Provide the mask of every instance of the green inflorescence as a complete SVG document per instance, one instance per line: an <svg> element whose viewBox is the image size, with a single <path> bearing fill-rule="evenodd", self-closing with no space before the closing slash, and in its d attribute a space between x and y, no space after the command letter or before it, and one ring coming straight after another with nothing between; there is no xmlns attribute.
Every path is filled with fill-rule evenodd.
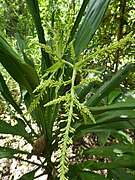
<svg viewBox="0 0 135 180"><path fill-rule="evenodd" d="M78 88L82 88L90 82L97 81L101 82L99 75L99 71L88 69L86 68L87 62L88 64L89 59L92 59L105 53L109 53L114 50L118 48L122 48L128 41L133 39L130 34L119 41L112 44L108 47L99 48L95 53L84 56L81 55L76 59L74 50L73 41L69 44L66 50L70 55L71 60L67 62L64 58L64 54L62 46L52 49L46 45L40 44L36 44L45 49L53 59L55 63L51 67L47 69L46 73L41 77L41 82L39 86L35 89L33 93L35 97L34 101L31 104L28 113L30 113L39 105L45 94L47 94L47 90L53 88L54 92L57 92L55 96L43 105L45 108L49 106L54 106L58 103L62 109L61 117L58 123L60 124L64 122L64 126L60 130L58 148L59 153L58 158L59 165L57 167L58 171L58 175L60 178L60 180L65 180L67 179L65 175L68 171L68 163L69 147L73 143L72 139L72 135L76 130L72 127L72 123L80 117L75 113L75 109L78 109L82 117L83 117L84 123L87 123L87 119L91 119L93 123L96 123L94 117L88 108L82 103L81 104L77 95L76 90ZM75 83L77 74L83 72L88 75L80 80L80 82L76 85ZM71 69L71 73L69 78L65 78L65 70L68 65ZM60 93L61 88L66 86L69 85L69 89L64 93Z"/></svg>

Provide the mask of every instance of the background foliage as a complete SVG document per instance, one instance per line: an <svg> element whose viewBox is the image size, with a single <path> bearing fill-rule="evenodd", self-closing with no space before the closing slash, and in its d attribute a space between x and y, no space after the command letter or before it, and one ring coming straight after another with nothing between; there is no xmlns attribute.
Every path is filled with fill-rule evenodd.
<svg viewBox="0 0 135 180"><path fill-rule="evenodd" d="M135 12L135 1L118 0L106 1L85 1L73 0L68 2L64 0L57 1L53 0L44 1L28 0L18 1L20 0L11 1L5 0L0 2L1 23L0 32L1 30L0 48L0 61L3 66L0 65L1 72L0 77L0 102L1 106L0 111L0 129L1 137L4 141L0 147L0 158L16 159L21 162L26 162L28 174L22 173L20 179L28 179L41 178L44 174L49 179L91 179L134 179L135 158L134 135L135 119L134 106L134 59L135 55L134 50L135 42L134 38ZM12 178L20 178L12 173ZM17 148L14 142L18 142ZM4 171L2 170L1 174L4 175Z"/></svg>

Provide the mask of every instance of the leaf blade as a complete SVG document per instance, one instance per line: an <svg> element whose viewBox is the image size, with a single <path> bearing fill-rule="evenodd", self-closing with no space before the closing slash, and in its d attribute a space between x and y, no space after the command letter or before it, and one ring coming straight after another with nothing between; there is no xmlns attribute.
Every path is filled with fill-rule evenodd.
<svg viewBox="0 0 135 180"><path fill-rule="evenodd" d="M104 97L109 93L122 82L122 80L130 73L128 72L132 72L132 69L133 71L135 67L134 63L129 63L127 64L118 71L111 79L111 80L103 84L93 96L87 100L86 105L87 106L94 106L96 104Z"/></svg>
<svg viewBox="0 0 135 180"><path fill-rule="evenodd" d="M0 36L0 61L1 63L4 67L9 73L17 82L25 87L29 92L31 94L34 89L39 85L39 79L36 72L34 68L33 68L29 65L24 62L19 56L19 55L15 53L7 42Z"/></svg>
<svg viewBox="0 0 135 180"><path fill-rule="evenodd" d="M4 147L0 147L0 158L13 158L14 156L14 154L21 154L19 153L23 154L27 153L20 150L10 148Z"/></svg>
<svg viewBox="0 0 135 180"><path fill-rule="evenodd" d="M33 180L36 172L38 170L34 170L25 174L20 178L18 179L21 180Z"/></svg>
<svg viewBox="0 0 135 180"><path fill-rule="evenodd" d="M84 150L82 154L85 155L94 155L92 154L99 156L113 158L120 158L126 154L128 155L128 154L132 155L130 154L134 154L134 147L135 146L131 145L125 144L127 145L116 145L106 146L102 146L95 148Z"/></svg>
<svg viewBox="0 0 135 180"><path fill-rule="evenodd" d="M100 23L102 19L107 7L109 3L109 0L105 0L101 1L100 0L94 1L96 0L92 0L90 1L89 2L88 9L87 9L85 18L84 19L82 24L78 30L76 35L74 44L76 57L78 57L80 54L85 48L88 44L89 42L92 38Z"/></svg>
<svg viewBox="0 0 135 180"><path fill-rule="evenodd" d="M43 27L42 28L41 20L40 16L39 9L38 1L36 0L26 0L27 4L31 14L36 27L37 32L38 36L39 42L43 44L46 44ZM42 73L44 73L45 69L49 68L52 64L48 54L49 53L45 52L41 47L42 59Z"/></svg>
<svg viewBox="0 0 135 180"><path fill-rule="evenodd" d="M32 143L32 136L31 138L30 134L28 134L26 130L25 131L26 126L24 122L22 121L24 120L18 119L17 120L18 123L17 124L13 126L11 124L4 122L6 121L0 120L0 133L4 134L8 134L17 135L24 137L28 142Z"/></svg>
<svg viewBox="0 0 135 180"><path fill-rule="evenodd" d="M12 105L19 114L22 114L22 111L17 104L13 98L9 90L9 89L6 84L2 75L1 74L0 72L0 91L3 96L7 101L8 102Z"/></svg>

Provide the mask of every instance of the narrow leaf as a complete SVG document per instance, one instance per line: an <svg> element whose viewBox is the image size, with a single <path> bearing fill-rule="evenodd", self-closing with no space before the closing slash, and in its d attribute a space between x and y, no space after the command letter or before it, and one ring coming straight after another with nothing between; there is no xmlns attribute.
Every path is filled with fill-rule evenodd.
<svg viewBox="0 0 135 180"><path fill-rule="evenodd" d="M98 141L103 145L105 145L105 144L107 141L110 135L110 132L108 131L106 132L101 132L97 133L98 137Z"/></svg>
<svg viewBox="0 0 135 180"><path fill-rule="evenodd" d="M85 49L89 42L92 38L98 27L103 17L109 3L109 0L90 0L88 6L85 17L76 35L74 45L75 49L75 53L77 57L79 56L81 52Z"/></svg>
<svg viewBox="0 0 135 180"><path fill-rule="evenodd" d="M33 20L35 24L38 35L39 42L43 44L46 44L43 27L42 27L40 15L39 10L38 0L26 0L28 7L32 16ZM50 59L48 53L46 53L41 47L42 57L42 72L43 74L45 69L50 67L51 65L52 64Z"/></svg>
<svg viewBox="0 0 135 180"><path fill-rule="evenodd" d="M13 98L5 82L3 77L2 76L0 72L0 91L3 96L15 109L19 114L22 114L22 111L17 104Z"/></svg>
<svg viewBox="0 0 135 180"><path fill-rule="evenodd" d="M87 171L97 170L110 169L122 167L129 168L134 168L135 164L135 162L133 160L133 156L129 156L125 157L123 159L119 159L114 161L105 163L103 162L94 162L94 160L90 160L80 163L74 165L69 168L72 169L76 169L77 171L77 168L79 172L79 170L82 171L80 170L84 171L82 170L87 169Z"/></svg>
<svg viewBox="0 0 135 180"><path fill-rule="evenodd" d="M111 92L110 93L108 97L108 104L111 104L120 96L121 92L119 90L115 90Z"/></svg>
<svg viewBox="0 0 135 180"><path fill-rule="evenodd" d="M81 179L82 180L91 180L89 179L94 180L110 180L102 175L98 174L97 174L93 172L90 172L86 170L87 171L84 171L78 172L79 176Z"/></svg>
<svg viewBox="0 0 135 180"><path fill-rule="evenodd" d="M69 44L73 39L76 31L82 18L84 15L85 10L90 0L84 0L81 7L76 19L76 20L73 27L72 27L69 38L68 43Z"/></svg>
<svg viewBox="0 0 135 180"><path fill-rule="evenodd" d="M86 105L90 107L91 106L93 106L99 102L102 98L106 96L114 89L122 82L122 80L126 78L128 74L134 70L135 66L133 63L129 63L127 64L118 71L111 79L111 80L103 84L104 85L100 87L102 88L99 88L97 92L91 97L90 97L86 103Z"/></svg>
<svg viewBox="0 0 135 180"><path fill-rule="evenodd" d="M126 121L116 122L104 123L103 125L103 123L99 125L100 124L96 124L96 126L92 126L91 128L90 124L88 127L88 125L84 125L80 126L76 129L75 136L74 138L76 139L80 137L82 137L90 133L101 132L108 132L118 130L129 129L127 128L132 129L133 129L133 127L132 122L135 120L129 120L131 121L124 120Z"/></svg>
<svg viewBox="0 0 135 180"><path fill-rule="evenodd" d="M36 170L34 170L32 171L27 173L20 178L18 179L21 180L34 180L34 175L35 177Z"/></svg>
<svg viewBox="0 0 135 180"><path fill-rule="evenodd" d="M132 145L128 145L129 144L125 145L118 145L104 146L96 147L98 148L88 149L83 151L83 155L95 155L104 157L115 158L120 158L125 155L130 155L132 154L133 156L134 152L134 146Z"/></svg>
<svg viewBox="0 0 135 180"><path fill-rule="evenodd" d="M122 167L127 168L133 168L135 167L135 163L133 159L135 157L131 156L125 156L127 157L123 157L122 159L106 163L102 162L104 163L101 162L93 163L91 167L91 169L99 170L99 169L103 170L101 169L110 169Z"/></svg>
<svg viewBox="0 0 135 180"><path fill-rule="evenodd" d="M28 58L25 52L26 46L24 41L17 32L15 35L19 46L21 52L23 56L25 62L34 68L35 68L34 62L30 59Z"/></svg>
<svg viewBox="0 0 135 180"><path fill-rule="evenodd" d="M135 116L135 111L133 110L120 110L122 111L116 110L111 110L113 111L108 111L97 116L96 115L96 119L95 117L97 123L101 123L105 122L104 123L108 121L114 122L118 120L117 119L121 120L128 119L126 120L131 119L133 119Z"/></svg>
<svg viewBox="0 0 135 180"><path fill-rule="evenodd" d="M46 138L46 133L47 129L46 131L47 128L45 118L45 110L43 106L42 105L38 105L36 109L35 108L31 114L32 116L36 121L37 125L38 123L38 128L39 126L41 133L43 131ZM32 100L31 96L27 93L24 98L24 99L27 109L29 109L30 105L31 104L33 99ZM41 128L42 126L42 130Z"/></svg>
<svg viewBox="0 0 135 180"><path fill-rule="evenodd" d="M110 179L125 180L129 179L130 180L134 180L134 178L135 176L129 173L127 169L123 168L117 168L113 169L109 169L108 174L108 178Z"/></svg>
<svg viewBox="0 0 135 180"><path fill-rule="evenodd" d="M13 158L14 156L14 154L21 154L19 153L23 154L26 154L28 152L24 152L16 149L13 149L5 147L0 147L0 158Z"/></svg>
<svg viewBox="0 0 135 180"><path fill-rule="evenodd" d="M89 107L89 108L92 113L97 115L106 111L113 110L128 110L129 109L130 110L135 108L135 100L133 99L129 100L128 100L124 102L119 102L108 106L94 107Z"/></svg>
<svg viewBox="0 0 135 180"><path fill-rule="evenodd" d="M24 86L29 92L30 94L39 84L39 80L36 72L34 68L33 68L27 64L20 58L18 54L16 54L5 40L0 36L0 61L5 68L9 73L19 84Z"/></svg>
<svg viewBox="0 0 135 180"><path fill-rule="evenodd" d="M8 134L17 135L24 137L28 142L32 143L32 136L31 138L30 134L28 134L26 130L25 131L26 126L24 122L22 121L24 120L18 119L17 120L17 124L13 126L11 124L4 122L6 121L0 120L0 133L4 134Z"/></svg>
<svg viewBox="0 0 135 180"><path fill-rule="evenodd" d="M78 96L80 101L83 102L84 102L85 96L89 93L93 86L94 85L98 82L95 80L94 81L89 83L90 84L85 85L80 88L76 89L76 92ZM105 70L105 68L103 67L99 67L93 70L100 72L98 73L103 73Z"/></svg>

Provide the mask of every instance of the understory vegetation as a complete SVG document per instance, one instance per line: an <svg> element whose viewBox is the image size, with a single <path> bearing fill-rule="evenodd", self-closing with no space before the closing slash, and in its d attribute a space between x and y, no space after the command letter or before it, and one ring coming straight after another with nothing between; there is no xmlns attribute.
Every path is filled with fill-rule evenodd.
<svg viewBox="0 0 135 180"><path fill-rule="evenodd" d="M135 122L135 66L134 62L135 56L135 1L133 0L73 0L69 1L61 0L9 0L0 1L1 24L0 31L0 143L0 162L1 166L0 171L2 180L7 175L8 179L23 180L27 179L70 180L108 179L113 180L133 180L135 176L135 144L134 140ZM5 167L1 164L8 161ZM13 162L16 164L13 168Z"/></svg>

